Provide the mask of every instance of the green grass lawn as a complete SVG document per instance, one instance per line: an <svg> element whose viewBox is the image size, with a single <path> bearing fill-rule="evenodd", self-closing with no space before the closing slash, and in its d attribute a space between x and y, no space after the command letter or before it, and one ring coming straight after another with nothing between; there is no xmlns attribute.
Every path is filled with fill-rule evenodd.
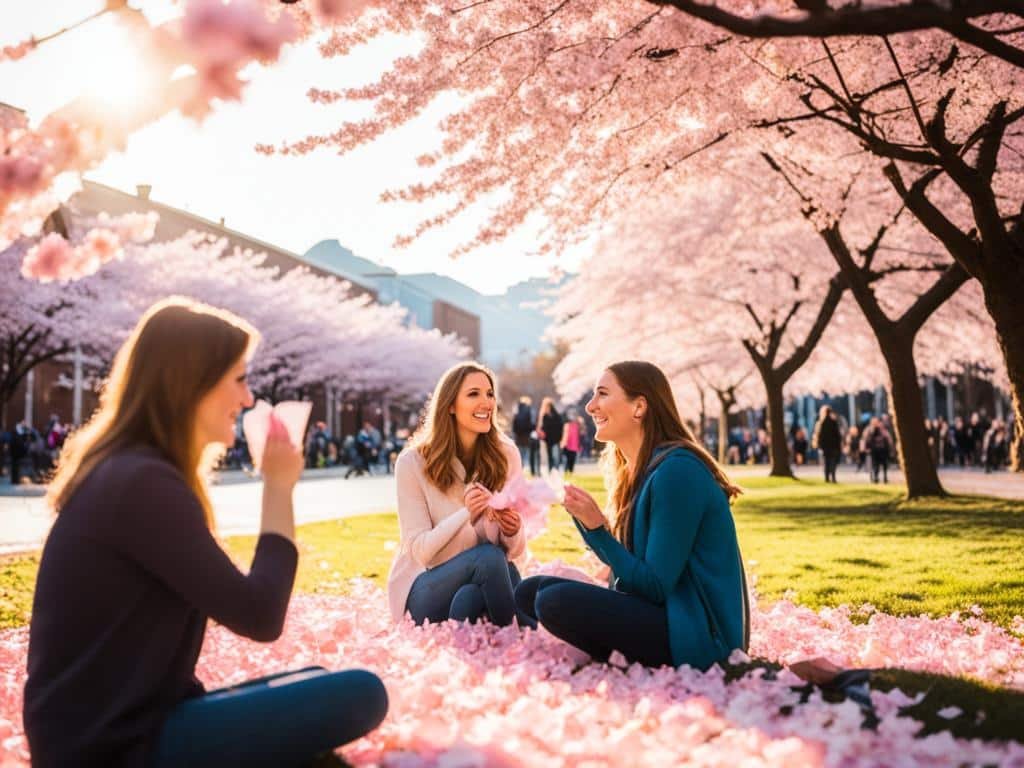
<svg viewBox="0 0 1024 768"><path fill-rule="evenodd" d="M758 594L770 601L792 590L797 601L814 608L870 602L879 610L896 615L920 614L943 615L979 604L989 620L1007 627L1015 614L1024 615L1024 573L1020 571L1024 502L967 496L903 503L898 487L863 485L827 485L821 482L750 478L743 480L747 491L733 506L744 557L757 575ZM354 575L368 578L383 586L398 538L397 518L391 513L304 525L298 533L302 555L296 588L305 592L340 593ZM38 555L28 554L0 558L0 628L18 626L28 619ZM583 554L580 538L563 509L552 510L549 531L531 543L531 551L541 560L561 559L572 564ZM241 562L248 562L255 544L255 537L227 538L226 548ZM604 501L600 478L587 476L577 480Z"/></svg>
<svg viewBox="0 0 1024 768"><path fill-rule="evenodd" d="M828 485L821 482L759 478L744 480L747 491L733 507L744 557L753 566L759 594L770 601L792 590L797 601L814 608L869 602L885 613L943 615L979 604L990 620L1007 627L1015 614L1024 615L1024 574L1019 571L1024 502L972 497L958 497L903 503L898 488L866 485ZM376 515L303 526L300 537L303 554L298 583L301 591L342 592L349 577L360 575L384 584L393 553L384 543L398 541L398 529L395 515ZM583 553L580 538L563 509L552 511L549 530L531 544L531 551L542 561L558 558L573 564ZM243 561L252 555L254 537L229 539L229 549ZM600 478L584 476L579 482L604 500Z"/></svg>
<svg viewBox="0 0 1024 768"><path fill-rule="evenodd" d="M747 492L733 506L743 554L757 576L757 590L768 601L792 590L796 601L814 608L870 602L879 610L896 615L943 615L979 604L989 620L1006 627L1015 615L1024 615L1024 575L1020 568L1024 502L966 496L904 503L898 487L862 485L827 485L821 482L749 478L743 480ZM384 586L399 534L394 513L305 525L299 531L301 557L296 589L307 592L344 593L349 578L362 576ZM974 681L887 669L875 676L877 687L899 686L907 692L930 691L914 713L931 730L948 729L961 736L1021 739L1019 723L1024 721L1024 694L997 690ZM28 620L38 554L0 557L0 628L19 626ZM552 510L549 530L529 545L534 555L544 561L559 558L572 564L584 553L579 538L564 509ZM249 562L256 537L232 537L225 544L239 563ZM951 722L938 719L933 713L950 702L959 705L967 714ZM600 477L581 477L578 482L604 500ZM986 720L977 726L972 711L985 710Z"/></svg>

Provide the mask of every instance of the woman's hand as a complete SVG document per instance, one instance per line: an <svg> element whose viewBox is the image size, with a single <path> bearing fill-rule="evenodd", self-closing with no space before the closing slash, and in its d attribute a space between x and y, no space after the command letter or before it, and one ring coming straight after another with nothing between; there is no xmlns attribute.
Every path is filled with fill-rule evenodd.
<svg viewBox="0 0 1024 768"><path fill-rule="evenodd" d="M587 491L570 484L565 484L565 498L563 504L567 511L587 529L592 530L605 526L607 521L595 499Z"/></svg>
<svg viewBox="0 0 1024 768"><path fill-rule="evenodd" d="M301 475L304 464L302 450L293 445L286 427L275 415L271 414L266 444L261 458L260 471L263 477L265 486L280 490L291 491Z"/></svg>
<svg viewBox="0 0 1024 768"><path fill-rule="evenodd" d="M482 516L489 511L490 505L491 494L486 488L475 483L473 483L467 486L464 497L464 502L470 516L470 522L474 524L479 521Z"/></svg>
<svg viewBox="0 0 1024 768"><path fill-rule="evenodd" d="M501 510L496 510L496 518L502 534L507 537L515 536L521 528L522 522L520 514L513 509L505 509Z"/></svg>

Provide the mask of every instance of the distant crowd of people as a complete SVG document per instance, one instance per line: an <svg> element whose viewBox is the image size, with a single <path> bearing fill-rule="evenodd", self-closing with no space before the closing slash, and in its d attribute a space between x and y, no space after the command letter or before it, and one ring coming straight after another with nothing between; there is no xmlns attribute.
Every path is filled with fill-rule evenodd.
<svg viewBox="0 0 1024 768"><path fill-rule="evenodd" d="M325 421L316 421L308 430L304 448L305 468L314 469L342 466L348 467L345 477L375 474L388 474L393 472L394 463L409 437L410 431L404 428L392 429L387 437L370 421L366 420L356 433L338 437L332 434ZM223 461L226 468L237 469L252 466L244 434L239 434Z"/></svg>
<svg viewBox="0 0 1024 768"><path fill-rule="evenodd" d="M788 429L787 441L792 463L799 467L815 460L822 465L826 482L836 482L836 469L844 460L858 472L868 469L872 482L886 482L889 465L896 461L896 434L889 414L871 417L861 424L847 425L846 420L826 405L821 407L811 437L797 420ZM950 425L944 417L924 420L931 457L937 467L975 467L990 472L1006 468L1010 459L1010 447L1014 438L1012 425L998 419L988 420L985 409L980 409L965 419L958 415ZM755 430L745 428L731 430L725 458L729 464L757 464L770 462L770 434L764 428Z"/></svg>
<svg viewBox="0 0 1024 768"><path fill-rule="evenodd" d="M859 472L867 469L873 482L887 482L888 466L896 461L896 435L889 413L870 418L861 424L848 425L844 418L827 405L821 407L812 434L797 420L788 429L787 442L793 465L800 466L816 462L822 466L826 482L836 482L836 469L844 462ZM524 467L534 476L549 468L573 472L578 460L589 460L594 452L593 423L573 406L560 413L552 397L544 397L535 411L530 397L521 397L510 428ZM925 420L930 455L937 467L983 468L986 473L1007 467L1015 428L1001 419L989 419L984 407L967 417L957 416L951 424L943 417ZM306 469L347 466L345 477L393 473L394 463L410 436L408 428L392 428L386 436L368 419L354 435L334 436L323 420L310 425L305 446ZM13 484L47 482L71 427L52 414L45 429L39 431L24 420L0 434L0 475L9 475ZM766 429L735 428L730 431L725 456L727 464L762 464L770 462L770 434ZM240 469L252 466L247 445L241 430L221 463L224 469ZM716 439L704 440L711 452L717 452Z"/></svg>
<svg viewBox="0 0 1024 768"><path fill-rule="evenodd" d="M0 474L9 474L12 484L17 485L26 482L37 483L44 482L55 467L57 459L71 426L62 422L55 413L50 418L45 429L41 431L35 428L25 420L19 421L12 429L0 431Z"/></svg>
<svg viewBox="0 0 1024 768"><path fill-rule="evenodd" d="M542 472L542 444L544 448L543 456L547 470L563 470L570 473L574 471L578 459L587 460L591 458L594 447L594 436L592 430L592 421L586 418L574 408L568 408L563 416L556 407L552 397L544 397L536 414L532 408L532 398L525 396L520 398L512 423L512 436L519 451L523 467L528 469L532 475L537 476Z"/></svg>

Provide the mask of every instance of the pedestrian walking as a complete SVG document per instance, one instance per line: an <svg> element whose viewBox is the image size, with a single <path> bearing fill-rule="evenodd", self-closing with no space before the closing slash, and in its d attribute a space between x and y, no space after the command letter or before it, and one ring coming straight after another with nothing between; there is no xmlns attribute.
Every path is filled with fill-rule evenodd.
<svg viewBox="0 0 1024 768"><path fill-rule="evenodd" d="M806 457L809 445L806 432L803 427L799 427L794 433L793 442L793 452L795 463L799 466L806 464Z"/></svg>
<svg viewBox="0 0 1024 768"><path fill-rule="evenodd" d="M530 397L522 396L519 400L512 425L513 439L518 449L523 467L530 464L529 458L530 450L531 434L534 430L534 422L531 407L532 402Z"/></svg>
<svg viewBox="0 0 1024 768"><path fill-rule="evenodd" d="M564 430L564 420L557 410L551 397L545 397L542 402L538 416L538 437L545 443L549 471L556 469L560 466L560 447Z"/></svg>
<svg viewBox="0 0 1024 768"><path fill-rule="evenodd" d="M562 451L565 461L565 471L570 474L574 471L576 459L580 449L580 440L581 434L579 422L575 415L572 413L566 421L563 432L563 436L561 445Z"/></svg>
<svg viewBox="0 0 1024 768"><path fill-rule="evenodd" d="M818 420L815 427L812 443L813 447L821 452L823 460L825 481L836 483L836 471L841 452L842 438L838 420L833 410L827 405L823 405L820 410Z"/></svg>
<svg viewBox="0 0 1024 768"><path fill-rule="evenodd" d="M893 445L892 438L880 418L873 417L865 431L862 442L863 449L870 455L871 463L871 482L878 483L880 473L883 483L887 483L887 470Z"/></svg>

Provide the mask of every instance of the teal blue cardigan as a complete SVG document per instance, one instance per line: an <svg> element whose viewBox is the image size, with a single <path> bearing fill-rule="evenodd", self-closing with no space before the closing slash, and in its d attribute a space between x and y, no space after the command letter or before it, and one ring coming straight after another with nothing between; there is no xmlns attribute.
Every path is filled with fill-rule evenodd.
<svg viewBox="0 0 1024 768"><path fill-rule="evenodd" d="M685 664L704 670L728 657L733 649L747 649L749 618L745 579L734 524L727 497L705 464L693 453L683 448L674 448L665 456L656 455L636 497L633 522L633 549L632 553L604 527L590 530L575 521L587 544L612 570L611 586L618 591L632 594L666 607L672 658L675 665Z"/></svg>

